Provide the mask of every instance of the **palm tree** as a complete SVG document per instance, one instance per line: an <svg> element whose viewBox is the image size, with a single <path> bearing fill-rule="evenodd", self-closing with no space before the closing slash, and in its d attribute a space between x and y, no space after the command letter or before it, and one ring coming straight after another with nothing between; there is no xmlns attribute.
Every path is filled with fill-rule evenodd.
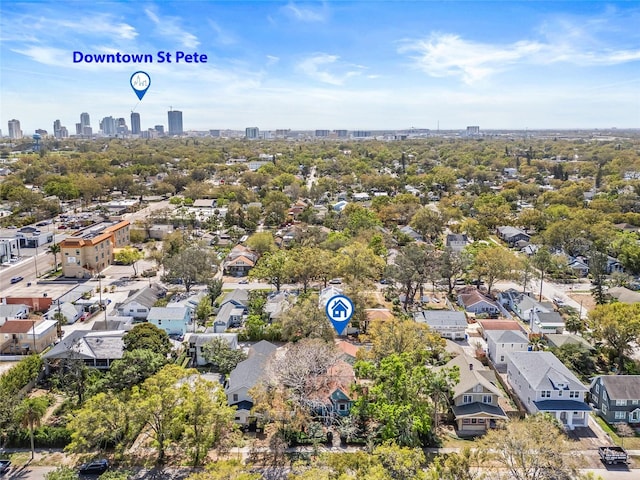
<svg viewBox="0 0 640 480"><path fill-rule="evenodd" d="M33 460L35 455L34 438L34 428L40 425L40 422L46 411L48 406L48 402L47 397L42 397L28 398L24 399L18 408L17 415L20 422L23 427L28 427L30 431L31 455L31 460Z"/></svg>
<svg viewBox="0 0 640 480"><path fill-rule="evenodd" d="M54 258L54 271L57 271L58 264L57 261L57 254L60 253L61 249L59 244L55 243L52 244L52 245L48 247L47 252L48 253L53 254Z"/></svg>

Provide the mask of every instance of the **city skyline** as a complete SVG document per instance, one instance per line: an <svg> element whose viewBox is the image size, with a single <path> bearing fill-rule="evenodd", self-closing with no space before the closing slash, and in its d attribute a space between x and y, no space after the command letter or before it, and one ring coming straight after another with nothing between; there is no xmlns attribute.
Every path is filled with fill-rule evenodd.
<svg viewBox="0 0 640 480"><path fill-rule="evenodd" d="M158 2L154 3L114 2L95 4L44 1L0 6L0 50L3 60L0 70L0 125L17 118L26 136L58 119L72 131L80 112L89 112L94 119L114 115L127 118L133 110L141 115L143 131L166 121L169 109L185 112L183 130L242 129L253 124L262 130L291 129L305 130L328 129L369 130L421 128L450 130L478 124L484 129L543 129L636 128L640 126L640 32L640 4L636 2L455 2ZM74 51L90 54L138 54L153 58L151 63L107 64L73 63ZM128 81L137 69L150 73L151 85L143 100L139 102ZM206 63L175 63L175 53L207 55ZM157 63L160 51L174 53L174 63Z"/></svg>

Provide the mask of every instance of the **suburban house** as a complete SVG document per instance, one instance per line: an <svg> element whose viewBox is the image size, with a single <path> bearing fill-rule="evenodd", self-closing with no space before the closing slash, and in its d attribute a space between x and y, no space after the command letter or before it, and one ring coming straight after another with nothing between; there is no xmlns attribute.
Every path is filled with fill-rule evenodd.
<svg viewBox="0 0 640 480"><path fill-rule="evenodd" d="M158 300L166 295L166 291L156 283L136 291L131 291L130 296L121 303L115 305L115 309L120 316L128 316L132 317L136 320L146 320L150 310L154 306Z"/></svg>
<svg viewBox="0 0 640 480"><path fill-rule="evenodd" d="M521 330L493 330L486 332L487 348L487 353L489 358L496 367L502 366L506 366L507 362L507 357L509 353L519 351L527 351L529 346L529 339Z"/></svg>
<svg viewBox="0 0 640 480"><path fill-rule="evenodd" d="M616 258L609 256L607 256L607 260L606 269L607 274L610 274L618 272L624 272L624 267Z"/></svg>
<svg viewBox="0 0 640 480"><path fill-rule="evenodd" d="M540 311L536 308L529 310L529 325L532 333L539 334L548 334L563 333L565 325L564 320L558 312L552 311Z"/></svg>
<svg viewBox="0 0 640 480"><path fill-rule="evenodd" d="M113 263L115 250L130 245L130 221L124 220L119 222L104 222L88 228L64 239L59 243L63 274L65 277L84 278L90 278Z"/></svg>
<svg viewBox="0 0 640 480"><path fill-rule="evenodd" d="M268 361L277 349L277 347L269 342L263 340L253 345L249 350L247 359L239 363L234 370L230 373L228 381L225 387L225 393L227 397L228 405L237 407L235 419L236 422L245 425L250 423L251 410L253 407L253 400L249 395L248 391L259 382L263 375Z"/></svg>
<svg viewBox="0 0 640 480"><path fill-rule="evenodd" d="M64 323L68 324L72 324L81 319L84 312L83 308L73 304L72 302L65 302L61 303L57 302L50 306L49 310L44 315L45 318L51 320L57 320L56 315L59 314L64 317Z"/></svg>
<svg viewBox="0 0 640 480"><path fill-rule="evenodd" d="M250 270L254 267L258 259L258 254L254 252L250 249L242 245L235 245L223 261L223 270L226 275L237 277L246 276Z"/></svg>
<svg viewBox="0 0 640 480"><path fill-rule="evenodd" d="M583 278L587 276L589 272L589 268L585 260L580 257L568 257L568 268L573 272L576 277Z"/></svg>
<svg viewBox="0 0 640 480"><path fill-rule="evenodd" d="M455 357L441 368L452 368L457 367L459 371L459 382L453 387L452 400L452 409L457 426L458 433L476 435L484 432L490 428L495 427L497 420L507 420L506 414L499 405L498 400L503 396L497 384L496 374L476 359L463 353Z"/></svg>
<svg viewBox="0 0 640 480"><path fill-rule="evenodd" d="M414 240L420 242L424 241L424 237L414 229L411 227L407 225L399 229L400 232L408 236Z"/></svg>
<svg viewBox="0 0 640 480"><path fill-rule="evenodd" d="M509 289L498 294L498 301L504 306L516 314L519 318L525 322L531 322L531 316L530 314L532 310L543 313L549 313L554 311L553 305L548 303L542 303L537 301L532 297L527 294L522 293L513 289Z"/></svg>
<svg viewBox="0 0 640 480"><path fill-rule="evenodd" d="M159 328L165 330L168 335L183 335L187 332L187 327L191 322L189 309L186 307L152 307L149 312L147 317L147 321Z"/></svg>
<svg viewBox="0 0 640 480"><path fill-rule="evenodd" d="M479 331L484 339L486 340L487 336L490 331L503 331L508 330L520 332L523 332L524 330L520 323L516 320L494 319L484 319L476 321L480 327Z"/></svg>
<svg viewBox="0 0 640 480"><path fill-rule="evenodd" d="M472 287L463 289L458 295L457 300L459 305L463 307L468 312L478 315L484 314L490 316L496 316L500 314L500 309L496 302L484 295L475 288Z"/></svg>
<svg viewBox="0 0 640 480"><path fill-rule="evenodd" d="M189 346L189 351L195 365L199 366L203 366L209 363L203 355L203 346L217 339L222 339L228 344L231 349L236 350L238 349L238 343L237 339L238 335L235 333L194 333L192 334L188 334L186 340Z"/></svg>
<svg viewBox="0 0 640 480"><path fill-rule="evenodd" d="M50 345L54 343L57 337L57 322L53 320L42 320L15 319L7 320L0 328L0 354L21 354L40 353Z"/></svg>
<svg viewBox="0 0 640 480"><path fill-rule="evenodd" d="M10 319L28 319L30 309L28 305L24 304L11 304L1 303L0 306L0 326L6 321Z"/></svg>
<svg viewBox="0 0 640 480"><path fill-rule="evenodd" d="M61 341L42 356L47 372L51 364L59 360L82 360L86 366L104 370L108 370L112 362L123 357L124 349L124 343L122 338L126 332L121 330L119 331L109 331L75 330L64 336Z"/></svg>
<svg viewBox="0 0 640 480"><path fill-rule="evenodd" d="M497 228L497 233L500 239L507 243L511 247L515 246L519 241L530 242L530 236L522 229L510 226L501 226Z"/></svg>
<svg viewBox="0 0 640 480"><path fill-rule="evenodd" d="M590 398L590 402L599 415L605 419L609 424L620 423L640 423L640 375L602 375L594 378L591 383L589 390Z"/></svg>
<svg viewBox="0 0 640 480"><path fill-rule="evenodd" d="M455 252L459 252L463 250L469 243L467 235L463 234L447 234L445 240L445 246Z"/></svg>
<svg viewBox="0 0 640 480"><path fill-rule="evenodd" d="M330 367L325 374L315 378L318 384L316 389L312 394L309 399L316 414L323 418L328 420L339 416L343 417L349 414L355 400L351 391L351 387L355 382L355 374L352 365L344 361L338 361L336 364Z"/></svg>
<svg viewBox="0 0 640 480"><path fill-rule="evenodd" d="M585 401L586 388L576 377L555 355L547 351L529 351L527 352L513 352L507 355L507 380L522 404L529 413L546 412L552 415L570 430L576 427L583 427L588 425L588 414L591 409Z"/></svg>
<svg viewBox="0 0 640 480"><path fill-rule="evenodd" d="M236 327L241 325L244 317L248 312L248 290L237 289L230 292L223 298L216 316L214 324L214 329L215 333L222 333L229 328Z"/></svg>
<svg viewBox="0 0 640 480"><path fill-rule="evenodd" d="M296 300L296 298L286 291L281 291L283 292L268 295L266 303L264 307L264 312L269 315L269 321L279 320L282 315Z"/></svg>
<svg viewBox="0 0 640 480"><path fill-rule="evenodd" d="M419 323L423 323L427 325L434 331L441 335L443 338L447 338L453 340L464 340L467 326L467 321L465 312L445 310L427 310L414 313L414 320Z"/></svg>
<svg viewBox="0 0 640 480"><path fill-rule="evenodd" d="M619 302L628 304L640 302L640 293L629 289L625 287L612 287L607 290L607 294Z"/></svg>

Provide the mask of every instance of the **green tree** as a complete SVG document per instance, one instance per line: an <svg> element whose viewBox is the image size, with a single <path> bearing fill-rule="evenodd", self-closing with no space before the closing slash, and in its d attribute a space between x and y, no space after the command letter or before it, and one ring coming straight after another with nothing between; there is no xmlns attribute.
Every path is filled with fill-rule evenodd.
<svg viewBox="0 0 640 480"><path fill-rule="evenodd" d="M469 261L466 255L456 252L446 248L439 259L437 272L447 288L447 294L451 297L455 285L455 281L466 271Z"/></svg>
<svg viewBox="0 0 640 480"><path fill-rule="evenodd" d="M40 422L46 411L49 404L47 397L39 396L41 397L28 398L24 399L19 406L17 412L18 419L21 425L29 429L31 450L31 460L33 460L35 456L34 433L35 427L39 426Z"/></svg>
<svg viewBox="0 0 640 480"><path fill-rule="evenodd" d="M274 286L279 293L282 284L286 282L290 276L288 258L288 252L281 250L277 250L277 251L265 254L258 262L256 266L249 272L249 277L262 280L266 280Z"/></svg>
<svg viewBox="0 0 640 480"><path fill-rule="evenodd" d="M553 258L551 254L547 248L540 247L532 257L532 263L535 268L539 271L540 277L540 282L539 301L542 301L543 282L546 274L553 270L554 266Z"/></svg>
<svg viewBox="0 0 640 480"><path fill-rule="evenodd" d="M433 242L443 233L445 222L441 214L437 211L427 206L420 209L413 215L410 222L410 226L427 239Z"/></svg>
<svg viewBox="0 0 640 480"><path fill-rule="evenodd" d="M250 248L255 251L260 255L264 255L266 253L274 251L277 247L276 246L274 237L272 233L268 231L254 233L248 238L245 244Z"/></svg>
<svg viewBox="0 0 640 480"><path fill-rule="evenodd" d="M109 388L119 391L130 389L133 386L139 384L160 370L167 362L166 356L151 349L147 348L142 348L131 350L125 350L121 359L114 360L104 378L104 384Z"/></svg>
<svg viewBox="0 0 640 480"><path fill-rule="evenodd" d="M593 338L605 343L615 357L619 373L623 373L624 358L626 354L631 352L633 347L634 342L640 341L640 303L631 304L613 303L614 304L599 305L591 311L589 313L587 325L591 332Z"/></svg>
<svg viewBox="0 0 640 480"><path fill-rule="evenodd" d="M221 295L223 286L223 281L220 279L216 279L214 278L209 281L207 285L208 296L212 307L214 306L217 298Z"/></svg>
<svg viewBox="0 0 640 480"><path fill-rule="evenodd" d="M477 449L472 450L468 447L463 447L459 453L455 453L437 456L427 472L426 480L484 480L490 478L481 470L488 462L488 452Z"/></svg>
<svg viewBox="0 0 640 480"><path fill-rule="evenodd" d="M510 279L515 277L518 264L518 260L510 251L498 246L487 246L489 247L479 249L473 257L471 264L471 271L478 280L485 279L486 281L488 294L491 294L491 290L496 281Z"/></svg>
<svg viewBox="0 0 640 480"><path fill-rule="evenodd" d="M133 411L129 404L118 395L104 392L100 392L89 399L69 417L67 428L71 433L71 443L64 448L71 452L85 452L97 449L105 450L113 446L118 452L122 451L132 435L137 431L136 425L133 419Z"/></svg>
<svg viewBox="0 0 640 480"><path fill-rule="evenodd" d="M56 243L54 243L48 247L47 252L48 253L53 255L54 259L54 271L57 271L58 267L57 255L60 253L60 245Z"/></svg>
<svg viewBox="0 0 640 480"><path fill-rule="evenodd" d="M183 382L180 393L182 398L179 408L179 415L183 425L184 431L182 435L182 442L188 450L193 461L193 466L199 466L210 448L221 445L224 440L229 438L235 427L234 421L235 409L228 406L226 397L220 385L204 379L198 375L194 381Z"/></svg>
<svg viewBox="0 0 640 480"><path fill-rule="evenodd" d="M212 303L208 295L202 298L199 302L196 308L195 313L196 320L202 325L206 324L213 312Z"/></svg>
<svg viewBox="0 0 640 480"><path fill-rule="evenodd" d="M137 276L137 268L136 263L140 260L144 258L144 254L136 248L128 246L119 250L115 255L115 259L116 261L125 265L131 265L134 272L134 276Z"/></svg>
<svg viewBox="0 0 640 480"><path fill-rule="evenodd" d="M218 372L227 375L237 366L237 364L246 359L246 354L240 349L233 349L225 339L217 337L202 345L203 356L207 361L215 366Z"/></svg>
<svg viewBox="0 0 640 480"><path fill-rule="evenodd" d="M381 278L385 263L382 258L374 254L374 252L365 245L359 242L355 242L343 248L339 253L337 260L338 264L337 269L340 274L345 278L347 282L352 282L356 280L362 282L369 282L377 280Z"/></svg>
<svg viewBox="0 0 640 480"><path fill-rule="evenodd" d="M205 471L191 474L187 478L187 480L260 480L264 477L259 473L252 473L249 467L244 466L240 461L234 460L217 460L219 461L209 463L205 468Z"/></svg>
<svg viewBox="0 0 640 480"><path fill-rule="evenodd" d="M164 259L164 267L167 272L165 276L169 281L180 281L188 293L192 286L198 283L206 284L214 275L216 268L216 261L210 250L198 245L190 246L179 252Z"/></svg>
<svg viewBox="0 0 640 480"><path fill-rule="evenodd" d="M147 322L135 325L135 326L123 336L124 347L126 351L132 351L142 349L147 349L155 352L165 358L173 348L167 333L163 330L150 323Z"/></svg>
<svg viewBox="0 0 640 480"><path fill-rule="evenodd" d="M333 328L326 316L325 312L318 306L318 295L310 295L309 297L299 299L297 303L284 311L280 320L282 325L282 340L287 341L295 342L305 338L320 338L330 342L335 338L335 333Z"/></svg>
<svg viewBox="0 0 640 480"><path fill-rule="evenodd" d="M183 426L180 413L182 408L182 393L179 382L189 376L197 374L195 370L187 370L175 365L167 365L154 376L148 378L141 386L133 386L130 405L134 409L133 413L137 423L149 430L154 446L158 452L158 462L164 462L166 449L171 442L177 440L180 436Z"/></svg>

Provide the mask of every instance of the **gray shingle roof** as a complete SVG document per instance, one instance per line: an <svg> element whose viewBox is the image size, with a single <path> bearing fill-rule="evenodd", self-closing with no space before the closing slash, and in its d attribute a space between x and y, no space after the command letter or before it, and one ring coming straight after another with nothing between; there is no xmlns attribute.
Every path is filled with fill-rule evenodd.
<svg viewBox="0 0 640 480"><path fill-rule="evenodd" d="M495 373L485 367L476 359L465 354L463 354L454 358L444 366L448 368L457 366L459 370L459 382L453 389L455 398L456 397L468 391L478 384L480 384L489 391L499 396L503 396L496 385L497 381Z"/></svg>
<svg viewBox="0 0 640 480"><path fill-rule="evenodd" d="M457 326L466 328L467 322L465 312L445 310L426 310L424 311L414 313L414 319L418 322L425 323L434 328L441 327L450 327Z"/></svg>
<svg viewBox="0 0 640 480"><path fill-rule="evenodd" d="M278 348L269 342L263 340L257 343L250 348L248 358L238 364L234 370L230 374L227 392L233 391L241 387L252 388L258 381L263 373L269 358Z"/></svg>
<svg viewBox="0 0 640 480"><path fill-rule="evenodd" d="M558 383L564 383L568 385L568 390L581 391L586 391L587 389L569 369L554 355L550 352L542 351L528 351L526 352L512 352L508 353L509 361L517 371L518 370L530 386L536 391L555 389Z"/></svg>
<svg viewBox="0 0 640 480"><path fill-rule="evenodd" d="M604 386L610 399L615 400L636 400L640 399L640 375L607 375L601 377Z"/></svg>
<svg viewBox="0 0 640 480"><path fill-rule="evenodd" d="M83 359L112 360L122 358L124 350L124 343L122 339L125 331L108 331L104 332L85 330L77 330L71 332L67 335L56 345L43 355L44 359L72 358Z"/></svg>

